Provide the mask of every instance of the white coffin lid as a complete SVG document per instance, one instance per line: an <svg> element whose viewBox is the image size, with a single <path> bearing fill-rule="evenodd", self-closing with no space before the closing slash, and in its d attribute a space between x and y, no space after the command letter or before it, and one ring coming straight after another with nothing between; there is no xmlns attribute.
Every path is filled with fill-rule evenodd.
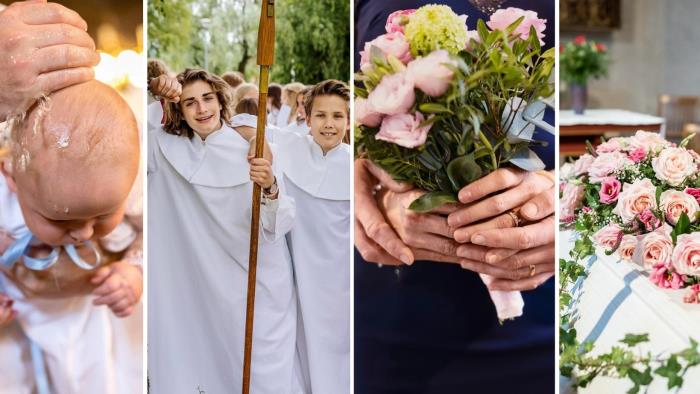
<svg viewBox="0 0 700 394"><path fill-rule="evenodd" d="M579 340L595 339L595 346L592 354L605 353L628 333L636 334L649 333L650 342L636 347L644 351L650 351L655 354L680 350L690 346L689 337L693 336L696 340L700 339L700 304L683 304L683 297L689 290L669 290L657 288L648 278L648 274L635 265L627 262L620 262L615 256L606 256L602 250L598 250L598 256L586 261L588 276L580 283L573 287L572 292L575 298L579 297L578 314L575 326ZM578 393L626 392L631 386L630 381L608 378L598 378L585 389L580 389ZM689 370L685 379L684 388L680 393L697 393L697 389L700 385L700 368L694 367ZM573 245L573 231L560 232L560 257L569 259L568 254ZM667 393L666 378L657 378L650 387L649 393ZM562 393L567 392L562 388Z"/></svg>

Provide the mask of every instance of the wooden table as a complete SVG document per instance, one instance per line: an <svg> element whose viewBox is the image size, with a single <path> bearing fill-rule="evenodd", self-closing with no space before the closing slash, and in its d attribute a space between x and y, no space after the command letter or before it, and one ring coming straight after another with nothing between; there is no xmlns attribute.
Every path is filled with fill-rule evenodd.
<svg viewBox="0 0 700 394"><path fill-rule="evenodd" d="M559 110L559 150L561 156L577 156L586 152L585 141L589 141L594 145L600 142L600 137L609 132L616 132L632 134L638 130L658 132L663 136L664 122L663 118L630 111L614 109L588 109L581 115L574 114L572 110Z"/></svg>

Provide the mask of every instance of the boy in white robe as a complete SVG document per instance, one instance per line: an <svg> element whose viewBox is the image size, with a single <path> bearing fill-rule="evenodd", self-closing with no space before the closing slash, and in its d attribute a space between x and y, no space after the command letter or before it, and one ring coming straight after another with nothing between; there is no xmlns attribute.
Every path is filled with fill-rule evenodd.
<svg viewBox="0 0 700 394"><path fill-rule="evenodd" d="M132 111L113 89L95 80L56 92L45 102L31 109L25 120L19 120L13 125L10 156L1 160L3 176L0 181L0 283L13 303L0 305L0 316L6 316L0 327L0 364L3 391L15 393L45 393L43 383L50 382L52 394L70 394L86 392L133 393L141 389L140 356L141 350L140 325L115 321L107 309L99 305L107 305L116 316L125 317L134 313L142 291L142 273L136 257L140 248L136 232L124 218L128 197L138 170L139 147L137 126ZM108 259L88 243L103 238L108 248L122 253L132 243L137 244L125 254L135 257L133 261L122 260L103 265ZM42 261L41 267L31 265L31 257ZM133 203L129 211L139 210L138 203ZM12 308L11 320L7 318L7 308ZM39 350L30 358L29 349ZM56 253L56 259L45 258ZM34 375L44 370L45 376ZM30 359L38 366L33 368Z"/></svg>
<svg viewBox="0 0 700 394"><path fill-rule="evenodd" d="M310 129L310 134L281 133L276 136L276 142L282 149L279 156L289 194L295 199L297 210L296 220L288 237L293 263L300 308L297 337L298 365L297 369L307 393L350 393L350 234L350 181L351 155L350 146L341 142L349 127L349 87L344 83L333 79L317 84L308 91L305 101L306 122Z"/></svg>
<svg viewBox="0 0 700 394"><path fill-rule="evenodd" d="M275 160L272 166L269 155L262 159L250 158L250 128L240 124L233 129L229 120L233 117L232 98L225 82L207 71L189 69L177 76L183 90L179 103L167 103L164 127L149 130L148 181L149 203L149 279L149 370L150 392L154 394L205 393L228 393L241 391L242 378L248 260L253 181L263 186L258 254L250 391L257 394L281 394L302 392L294 380L294 356L297 304L290 257L284 236L290 229L294 218L294 201L285 194L284 184Z"/></svg>

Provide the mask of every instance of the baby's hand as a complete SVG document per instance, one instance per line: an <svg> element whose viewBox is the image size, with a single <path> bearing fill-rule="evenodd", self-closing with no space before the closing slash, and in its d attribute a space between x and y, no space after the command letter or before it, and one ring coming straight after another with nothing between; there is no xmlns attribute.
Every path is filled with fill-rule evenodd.
<svg viewBox="0 0 700 394"><path fill-rule="evenodd" d="M0 328L3 328L9 325L13 320L16 317L17 311L12 309L13 301L6 295L0 292Z"/></svg>
<svg viewBox="0 0 700 394"><path fill-rule="evenodd" d="M118 262L99 268L90 282L97 287L93 290L92 294L98 297L93 302L94 305L107 305L117 317L128 317L133 311L134 307L140 299L143 289L143 276L140 268L125 262Z"/></svg>

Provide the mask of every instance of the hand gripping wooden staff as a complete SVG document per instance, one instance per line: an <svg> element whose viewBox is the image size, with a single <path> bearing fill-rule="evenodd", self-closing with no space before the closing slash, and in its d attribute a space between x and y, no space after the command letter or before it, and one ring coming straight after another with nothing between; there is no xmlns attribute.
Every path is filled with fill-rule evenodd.
<svg viewBox="0 0 700 394"><path fill-rule="evenodd" d="M274 12L274 0L262 0L261 14L258 35L258 43L257 62L260 67L259 94L256 137L255 158L262 158L265 140L265 133L269 71L274 59L275 23ZM253 332L254 307L257 263L261 188L258 184L253 185L251 230L249 258L245 337L242 393L249 394L250 385L251 359Z"/></svg>

